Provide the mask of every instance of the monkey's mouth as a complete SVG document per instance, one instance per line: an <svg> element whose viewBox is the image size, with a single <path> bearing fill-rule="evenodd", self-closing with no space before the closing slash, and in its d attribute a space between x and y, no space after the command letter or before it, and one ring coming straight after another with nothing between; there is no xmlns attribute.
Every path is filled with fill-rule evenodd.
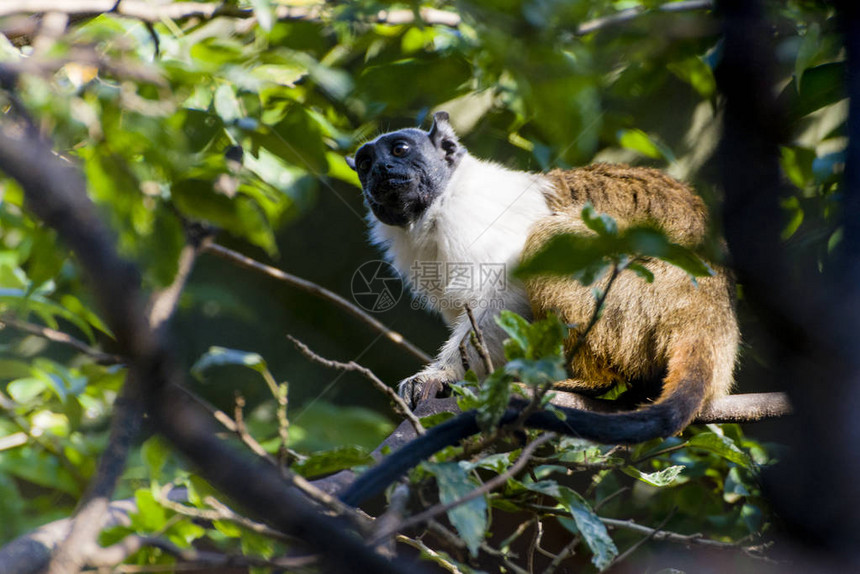
<svg viewBox="0 0 860 574"><path fill-rule="evenodd" d="M411 185L413 181L414 181L412 177L404 175L393 175L388 177L381 182L381 186L387 188L397 188L406 186Z"/></svg>

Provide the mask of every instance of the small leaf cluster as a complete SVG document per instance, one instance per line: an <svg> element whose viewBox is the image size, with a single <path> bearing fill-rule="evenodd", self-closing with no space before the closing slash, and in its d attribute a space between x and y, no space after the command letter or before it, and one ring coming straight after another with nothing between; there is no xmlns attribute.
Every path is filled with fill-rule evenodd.
<svg viewBox="0 0 860 574"><path fill-rule="evenodd" d="M695 251L671 241L658 229L646 226L631 226L619 231L617 222L607 214L597 213L591 204L586 204L581 213L582 221L593 234L565 233L555 235L537 252L522 263L516 272L519 277L527 278L542 274L571 276L587 287L613 268L617 270L630 269L648 282L653 281L654 275L644 264L650 259L658 259L679 267L688 273L693 281L697 277L714 275L711 268Z"/></svg>

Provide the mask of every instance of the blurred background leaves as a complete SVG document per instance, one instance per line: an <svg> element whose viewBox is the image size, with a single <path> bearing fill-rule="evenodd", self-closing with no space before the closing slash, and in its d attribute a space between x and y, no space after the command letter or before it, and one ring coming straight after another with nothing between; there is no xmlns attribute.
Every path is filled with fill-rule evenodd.
<svg viewBox="0 0 860 574"><path fill-rule="evenodd" d="M655 166L693 184L712 206L720 201L710 157L718 139L719 99L712 74L721 52L718 24L706 4L644 0L529 0L396 3L371 0L339 3L236 0L215 16L159 17L156 3L141 18L115 13L72 13L59 33L51 33L42 17L0 6L0 64L19 77L15 89L0 96L4 113L21 101L64 159L82 167L92 196L115 233L121 251L140 265L144 285L153 291L171 283L185 238L183 220L201 222L219 229L218 241L348 296L354 270L380 253L367 246L364 208L356 179L342 159L364 141L390 129L427 124L432 111L447 110L462 140L474 155L520 169L541 170L607 161ZM112 402L124 378L123 366L14 327L16 321L56 329L109 354L112 340L99 319L73 256L27 212L15 182L0 179L0 326L0 507L3 541L72 510L104 445ZM354 465L391 429L385 398L367 392L366 382L353 373L337 373L309 363L283 337L292 333L329 358L361 361L391 385L420 368L415 359L395 349L371 329L316 298L203 255L183 294L173 325L175 352L189 369L212 345L259 353L278 382L289 379L293 447L305 453L359 447L348 459ZM840 177L844 164L846 106L843 55L832 8L825 1L789 0L770 4L771 41L779 63L776 91L789 119L781 165L794 193L784 198L784 237L798 266L824 270L839 239ZM680 451L652 470L684 464L678 521L686 526L702 508L717 531L736 536L741 522L755 532L761 523L755 488L733 460L698 436L702 450ZM211 370L196 390L217 406L231 413L237 388L247 402L248 423L264 444L276 435L275 400L252 371L227 366ZM411 311L406 300L378 317L431 353L445 338L439 319ZM756 391L755 326L747 320L741 388ZM141 461L131 465L121 495L128 494L149 475ZM723 434L748 449L760 448L731 427ZM644 512L649 519L671 504L669 494ZM305 464L308 474L321 473L332 457ZM639 484L636 501L643 504L655 493ZM732 464L729 474L708 471L708 465ZM608 494L615 477L597 488ZM215 10L221 2L199 2Z"/></svg>

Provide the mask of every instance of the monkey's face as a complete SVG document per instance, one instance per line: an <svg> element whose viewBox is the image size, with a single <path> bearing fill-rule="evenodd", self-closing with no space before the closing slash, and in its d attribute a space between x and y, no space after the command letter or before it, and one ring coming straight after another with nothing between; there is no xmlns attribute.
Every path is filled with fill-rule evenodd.
<svg viewBox="0 0 860 574"><path fill-rule="evenodd" d="M406 226L417 220L444 190L463 153L447 121L447 114L442 118L438 113L432 129L428 132L413 128L405 129L385 134L362 146L353 158L347 158L347 162L358 174L367 203L376 217L384 224L395 226ZM451 136L444 137L443 128Z"/></svg>

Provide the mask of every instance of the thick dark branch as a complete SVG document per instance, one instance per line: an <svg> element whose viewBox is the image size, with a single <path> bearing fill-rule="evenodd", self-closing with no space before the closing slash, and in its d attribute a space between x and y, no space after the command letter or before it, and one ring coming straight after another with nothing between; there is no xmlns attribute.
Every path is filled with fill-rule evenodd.
<svg viewBox="0 0 860 574"><path fill-rule="evenodd" d="M277 470L268 465L250 461L217 438L208 416L189 404L175 388L181 384L181 378L173 366L167 343L159 339L146 318L136 270L117 255L110 235L97 216L78 170L58 159L44 141L0 133L0 168L22 185L29 209L59 232L60 236L76 254L88 274L106 321L116 337L121 353L128 358L130 367L129 380L142 387L134 392L145 398L155 427L197 466L203 476L249 512L275 528L305 541L321 554L328 565L343 569L383 572L401 572L401 568L375 554L337 522L321 515L303 498L285 484ZM249 475L255 478L254 489L246 488Z"/></svg>

